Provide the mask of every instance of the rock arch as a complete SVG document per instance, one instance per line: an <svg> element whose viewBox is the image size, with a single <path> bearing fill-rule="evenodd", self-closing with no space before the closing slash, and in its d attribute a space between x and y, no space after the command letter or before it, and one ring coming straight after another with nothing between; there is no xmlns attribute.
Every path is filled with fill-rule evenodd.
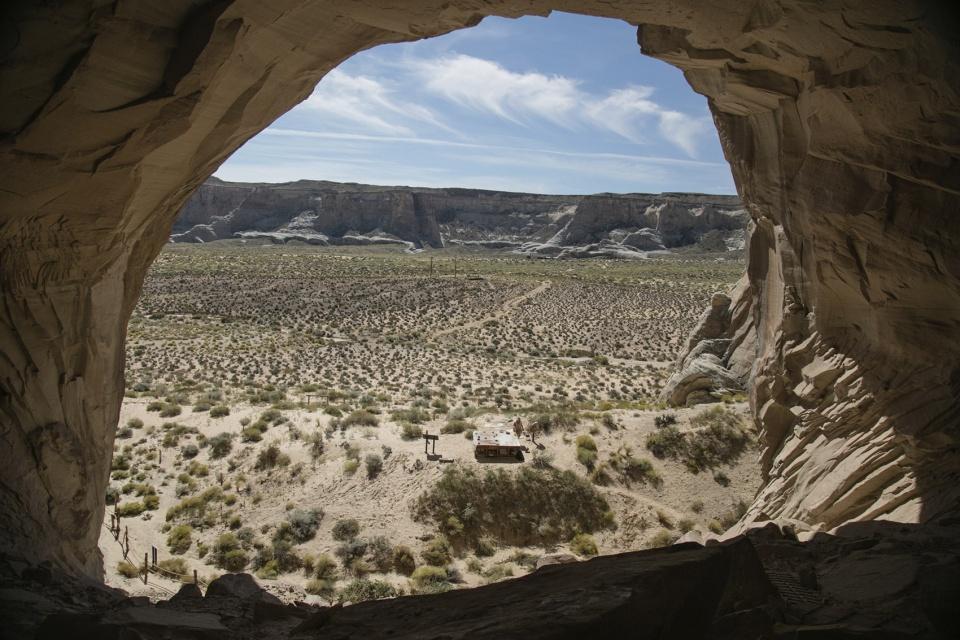
<svg viewBox="0 0 960 640"><path fill-rule="evenodd" d="M96 576L101 570L97 545L114 430L123 393L123 345L127 321L145 274L186 198L236 148L306 96L325 73L355 52L375 45L427 37L475 24L486 15L517 16L564 10L623 19L637 25L642 51L681 68L693 88L707 97L739 190L755 221L740 307L755 331L742 352L754 359L751 399L764 446L765 483L747 518L792 517L829 526L856 519L928 520L958 510L960 402L960 83L955 16L932 2L890 0L756 1L434 0L408 2L292 0L122 0L112 3L69 0L58 3L9 3L0 30L0 427L5 452L0 477L0 543L8 552Z"/></svg>

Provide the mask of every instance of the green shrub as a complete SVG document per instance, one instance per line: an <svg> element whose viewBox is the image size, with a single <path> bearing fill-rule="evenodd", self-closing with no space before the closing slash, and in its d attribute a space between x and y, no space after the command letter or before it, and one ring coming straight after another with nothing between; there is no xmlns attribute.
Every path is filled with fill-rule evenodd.
<svg viewBox="0 0 960 640"><path fill-rule="evenodd" d="M467 430L475 429L475 427L472 423L460 418L452 418L447 421L441 429L441 433L446 434L452 434L461 433Z"/></svg>
<svg viewBox="0 0 960 640"><path fill-rule="evenodd" d="M159 413L160 417L174 417L180 415L182 410L179 404L172 403L165 403Z"/></svg>
<svg viewBox="0 0 960 640"><path fill-rule="evenodd" d="M359 461L354 459L349 459L349 458L344 461L343 466L343 470L344 474L348 476L352 476L356 472L359 467Z"/></svg>
<svg viewBox="0 0 960 640"><path fill-rule="evenodd" d="M452 556L450 544L446 537L442 536L437 536L430 540L427 544L423 551L421 551L421 558L429 565L436 567L440 567L445 566L452 561Z"/></svg>
<svg viewBox="0 0 960 640"><path fill-rule="evenodd" d="M255 425L244 427L241 431L241 440L244 442L258 442L262 440L262 431Z"/></svg>
<svg viewBox="0 0 960 640"><path fill-rule="evenodd" d="M368 479L374 479L379 475L383 467L383 461L380 455L374 454L368 454L364 460Z"/></svg>
<svg viewBox="0 0 960 640"><path fill-rule="evenodd" d="M399 574L409 576L413 573L416 568L415 558L411 549L403 545L399 545L393 549L392 561L393 569Z"/></svg>
<svg viewBox="0 0 960 640"><path fill-rule="evenodd" d="M652 548L663 547L671 545L675 542L678 536L674 533L666 529L661 529L658 533L653 536L648 545L648 548Z"/></svg>
<svg viewBox="0 0 960 640"><path fill-rule="evenodd" d="M207 477L209 474L209 470L208 466L195 460L190 462L187 468L187 472L190 476L197 477Z"/></svg>
<svg viewBox="0 0 960 640"><path fill-rule="evenodd" d="M276 444L271 444L259 452L255 466L257 470L271 469L277 466L287 466L290 462L290 457L281 452L279 448Z"/></svg>
<svg viewBox="0 0 960 640"><path fill-rule="evenodd" d="M575 441L577 460L589 470L593 470L595 464L597 459L597 447L592 437L585 434L577 437Z"/></svg>
<svg viewBox="0 0 960 640"><path fill-rule="evenodd" d="M655 426L659 429L673 425L677 423L677 419L675 415L671 413L665 413L667 414L662 414L655 417L654 422Z"/></svg>
<svg viewBox="0 0 960 640"><path fill-rule="evenodd" d="M598 549L595 540L591 535L583 533L577 533L572 539L570 543L570 548L573 553L582 556L592 556L597 555Z"/></svg>
<svg viewBox="0 0 960 640"><path fill-rule="evenodd" d="M660 459L664 459L668 458L675 459L681 456L685 447L685 436L675 427L671 426L667 426L654 433L649 434L646 439L646 448L656 457Z"/></svg>
<svg viewBox="0 0 960 640"><path fill-rule="evenodd" d="M448 576L446 570L441 567L435 566L420 566L415 569L410 576L413 583L417 588L424 588L436 584L444 583L448 582Z"/></svg>
<svg viewBox="0 0 960 640"><path fill-rule="evenodd" d="M620 474L625 483L638 482L648 484L659 489L663 483L662 477L655 469L650 461L644 458L638 458L634 457L629 446L623 446L610 456L609 463L610 467Z"/></svg>
<svg viewBox="0 0 960 640"><path fill-rule="evenodd" d="M487 579L487 583L497 582L508 577L512 577L514 574L513 566L509 564L495 564L487 570L483 572L483 576Z"/></svg>
<svg viewBox="0 0 960 640"><path fill-rule="evenodd" d="M181 455L186 459L191 459L195 457L199 454L199 449L196 445L192 443L188 443L181 448Z"/></svg>
<svg viewBox="0 0 960 640"><path fill-rule="evenodd" d="M596 452L597 451L597 447L595 442L591 436L585 434L577 436L575 440L575 447L585 449Z"/></svg>
<svg viewBox="0 0 960 640"><path fill-rule="evenodd" d="M340 602L349 602L356 603L371 600L396 597L402 594L397 589L388 583L380 580L357 579L352 581L337 595Z"/></svg>
<svg viewBox="0 0 960 640"><path fill-rule="evenodd" d="M401 436L403 440L417 440L421 438L423 434L422 428L418 425L411 423L403 423L401 426Z"/></svg>
<svg viewBox="0 0 960 640"><path fill-rule="evenodd" d="M218 565L230 572L239 572L245 569L249 561L247 554L243 550L238 549L229 551L225 555L222 564Z"/></svg>
<svg viewBox="0 0 960 640"><path fill-rule="evenodd" d="M426 411L420 408L416 408L401 410L391 412L391 418L396 422L406 422L416 424L420 424L430 420L430 414Z"/></svg>
<svg viewBox="0 0 960 640"><path fill-rule="evenodd" d="M232 449L232 433L223 432L213 437L206 440L207 444L210 450L210 456L214 459L219 459L224 457L230 453Z"/></svg>
<svg viewBox="0 0 960 640"><path fill-rule="evenodd" d="M304 510L296 509L288 513L287 517L294 539L299 543L306 542L314 537L318 529L323 516L323 511L316 509L312 509Z"/></svg>
<svg viewBox="0 0 960 640"><path fill-rule="evenodd" d="M314 559L314 574L316 578L326 580L332 582L336 581L338 575L336 562L328 554L321 554Z"/></svg>
<svg viewBox="0 0 960 640"><path fill-rule="evenodd" d="M333 581L320 578L315 578L308 581L305 587L305 591L310 594L319 596L328 597L332 595L335 590Z"/></svg>
<svg viewBox="0 0 960 640"><path fill-rule="evenodd" d="M343 420L343 424L347 426L360 426L375 427L379 425L379 418L367 409L360 409L352 412Z"/></svg>
<svg viewBox="0 0 960 640"><path fill-rule="evenodd" d="M367 548L365 558L369 560L377 570L382 573L388 573L393 567L393 559L394 549L388 539L382 536L375 536L367 541Z"/></svg>
<svg viewBox="0 0 960 640"><path fill-rule="evenodd" d="M417 498L413 508L414 518L419 521L430 521L445 530L451 517L456 518L462 527L459 534L446 531L457 543L469 544L484 536L489 536L499 543L514 546L549 544L568 539L578 532L591 532L614 525L612 515L604 498L589 482L569 471L523 467L514 472L498 469L488 469L482 474L475 469L458 465L450 465L433 487Z"/></svg>
<svg viewBox="0 0 960 640"><path fill-rule="evenodd" d="M167 544L171 553L179 555L185 553L190 547L192 543L192 534L193 530L191 526L187 525L177 525L171 529L167 537Z"/></svg>
<svg viewBox="0 0 960 640"><path fill-rule="evenodd" d="M228 406L220 404L222 405L217 405L211 408L208 415L212 418L220 418L230 415L230 410Z"/></svg>
<svg viewBox="0 0 960 640"><path fill-rule="evenodd" d="M248 563L249 559L245 552L240 548L240 542L234 533L224 533L219 536L213 546L214 562L216 566L232 572L242 571Z"/></svg>
<svg viewBox="0 0 960 640"><path fill-rule="evenodd" d="M697 473L705 469L711 469L723 464L731 464L739 458L750 442L750 437L742 427L742 422L739 415L721 405L702 411L691 419L691 424L699 429L688 436L683 458L683 462L691 472Z"/></svg>
<svg viewBox="0 0 960 640"><path fill-rule="evenodd" d="M686 434L671 426L665 426L647 437L646 446L656 457L675 459L681 462L693 473L715 468L723 464L731 464L737 460L750 442L750 435L743 429L741 417L721 404L702 411L691 419L691 425L696 429Z"/></svg>
<svg viewBox="0 0 960 640"><path fill-rule="evenodd" d="M120 517L134 517L139 515L146 509L143 503L139 501L132 501L118 505L116 512Z"/></svg>
<svg viewBox="0 0 960 640"><path fill-rule="evenodd" d="M279 576L281 572L278 562L274 559L270 559L260 563L260 567L256 570L255 575L259 578L267 580L276 580ZM258 564L256 558L254 564Z"/></svg>
<svg viewBox="0 0 960 640"><path fill-rule="evenodd" d="M122 576L128 579L138 578L141 574L141 568L125 560L119 562L117 565L117 572Z"/></svg>
<svg viewBox="0 0 960 640"><path fill-rule="evenodd" d="M144 509L150 511L157 510L159 507L159 496L155 494L148 494L144 496L142 501Z"/></svg>
<svg viewBox="0 0 960 640"><path fill-rule="evenodd" d="M474 553L479 557L489 557L495 555L497 546L495 539L489 536L485 536L478 538L474 545Z"/></svg>
<svg viewBox="0 0 960 640"><path fill-rule="evenodd" d="M147 405L146 410L149 412L158 412L164 409L165 403L158 401L152 401Z"/></svg>
<svg viewBox="0 0 960 640"><path fill-rule="evenodd" d="M354 539L358 535L360 528L358 521L354 519L339 519L334 525L332 529L332 537L338 541L346 541Z"/></svg>
<svg viewBox="0 0 960 640"><path fill-rule="evenodd" d="M168 558L170 559L161 560L157 563L159 567L165 571L185 577L189 575L190 570L186 561L182 558Z"/></svg>
<svg viewBox="0 0 960 640"><path fill-rule="evenodd" d="M132 429L139 429L143 427L145 423L141 419L137 418L131 418L127 421L126 426Z"/></svg>

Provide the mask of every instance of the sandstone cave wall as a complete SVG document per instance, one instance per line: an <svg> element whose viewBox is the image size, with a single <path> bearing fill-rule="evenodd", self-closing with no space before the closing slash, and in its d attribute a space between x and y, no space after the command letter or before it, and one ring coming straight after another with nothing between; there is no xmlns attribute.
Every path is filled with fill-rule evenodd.
<svg viewBox="0 0 960 640"><path fill-rule="evenodd" d="M113 436L123 392L123 338L147 268L169 235L175 216L195 189L235 149L307 95L325 73L356 51L376 45L427 37L474 24L485 15L544 15L553 8L619 18L638 24L642 51L679 67L695 90L706 95L742 197L756 225L749 249L749 309L756 336L751 398L764 446L765 483L747 518L789 516L828 527L850 519L925 520L956 511L960 493L957 433L960 416L960 193L956 19L948 3L911 1L679 0L654 3L528 0L379 2L130 0L116 3L69 0L5 5L3 63L0 70L0 430L6 453L0 476L0 543L10 552L97 576L100 563L96 549Z"/></svg>

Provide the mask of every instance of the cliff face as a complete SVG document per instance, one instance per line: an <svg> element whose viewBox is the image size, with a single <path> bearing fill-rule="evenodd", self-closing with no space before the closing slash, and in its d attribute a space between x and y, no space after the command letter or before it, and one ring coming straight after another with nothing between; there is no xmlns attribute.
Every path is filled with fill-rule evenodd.
<svg viewBox="0 0 960 640"><path fill-rule="evenodd" d="M642 251L659 250L694 244L710 231L725 232L735 247L748 218L737 197L685 194L562 196L463 189L436 189L376 186L313 181L278 184L230 183L211 178L191 197L175 223L171 239L175 242L201 242L238 237L265 237L279 242L297 240L315 244L398 243L416 247L438 247L461 244L515 249L523 253L558 255L643 255Z"/></svg>
<svg viewBox="0 0 960 640"><path fill-rule="evenodd" d="M436 35L474 24L487 15L544 15L556 9L621 19L637 25L642 51L682 69L692 88L706 96L745 206L756 226L748 246L748 282L734 314L754 328L751 400L763 446L764 484L747 517L787 516L826 528L850 520L930 521L960 512L960 160L960 66L953 4L911 0L756 0L752 2L541 0L359 2L227 0L202 4L148 0L112 3L69 0L57 3L17 3L6 13L0 83L0 432L6 451L0 474L0 543L9 553L95 575L101 570L96 547L123 384L123 339L148 266L169 237L176 216L192 194L229 154L311 92L319 78L362 48ZM396 216L410 215L399 201Z"/></svg>

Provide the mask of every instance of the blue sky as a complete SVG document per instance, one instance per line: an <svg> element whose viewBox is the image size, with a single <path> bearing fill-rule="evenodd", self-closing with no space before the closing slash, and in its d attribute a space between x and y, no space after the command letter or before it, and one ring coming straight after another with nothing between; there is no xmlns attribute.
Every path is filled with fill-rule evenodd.
<svg viewBox="0 0 960 640"><path fill-rule="evenodd" d="M528 17L516 20L488 17L477 27L414 43L385 45L358 54L324 77L311 96L233 154L215 174L225 180L268 182L317 179L387 185L478 188L545 193L642 192L683 191L736 193L704 98L691 91L678 69L641 55L634 26L618 21L555 12L550 18Z"/></svg>

